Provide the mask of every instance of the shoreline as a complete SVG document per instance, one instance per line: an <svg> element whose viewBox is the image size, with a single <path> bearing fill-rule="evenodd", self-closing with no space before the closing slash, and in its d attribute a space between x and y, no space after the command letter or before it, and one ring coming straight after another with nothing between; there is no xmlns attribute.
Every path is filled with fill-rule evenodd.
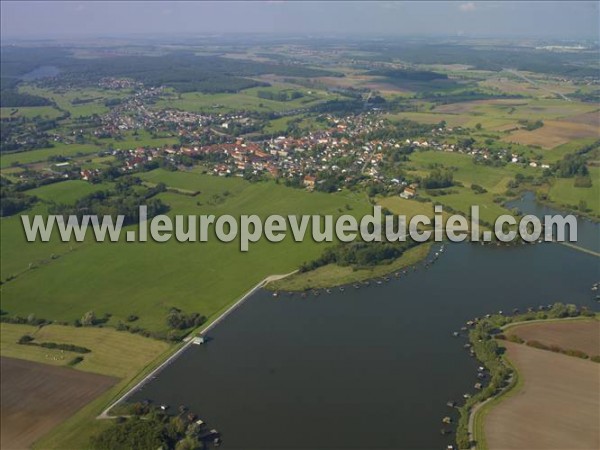
<svg viewBox="0 0 600 450"><path fill-rule="evenodd" d="M514 365L505 356L501 356L500 360L504 366L510 371L510 375L506 381L506 385L502 387L499 392L487 398L471 407L468 413L467 424L467 435L469 439L469 447L464 448L471 450L480 450L487 449L483 427L481 421L493 406L518 392L522 384L522 377ZM511 321L499 327L502 332L514 327L524 326L542 323L580 321L587 321L600 320L600 313L596 313L592 316L588 316L580 314L574 317L548 318L542 318L530 320L523 319L530 313L523 313L517 316L517 321ZM484 361L476 356L478 362L482 363L489 370ZM473 345L470 335L468 341ZM462 448L459 444L457 448ZM506 316L508 319L512 316ZM497 340L494 336L492 339Z"/></svg>
<svg viewBox="0 0 600 450"><path fill-rule="evenodd" d="M131 395L157 376L160 372L179 357L194 341L194 335L205 334L215 327L230 315L252 295L260 289L270 283L288 277L298 271L294 271L287 274L267 276L232 304L225 306L225 310L217 315L202 327L189 333L182 344L164 360L161 362L132 387L128 389L122 394L99 414L95 419L113 419L117 417L109 414L111 410L125 401Z"/></svg>

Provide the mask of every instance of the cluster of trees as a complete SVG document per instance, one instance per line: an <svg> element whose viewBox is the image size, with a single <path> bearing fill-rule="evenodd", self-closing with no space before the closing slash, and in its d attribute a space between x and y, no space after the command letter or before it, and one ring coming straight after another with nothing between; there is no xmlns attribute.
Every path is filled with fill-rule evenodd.
<svg viewBox="0 0 600 450"><path fill-rule="evenodd" d="M401 69L385 69L381 70L375 70L368 73L377 76L383 76L388 78L400 80L421 81L429 81L443 79L448 79L447 74L423 70Z"/></svg>
<svg viewBox="0 0 600 450"><path fill-rule="evenodd" d="M435 189L446 188L454 185L453 174L451 170L447 169L441 169L437 168L433 169L427 177L421 180L421 186L426 189Z"/></svg>
<svg viewBox="0 0 600 450"><path fill-rule="evenodd" d="M171 308L167 317L166 321L169 328L177 330L183 330L199 326L206 322L206 317L196 312L192 313L184 314L180 309L176 308Z"/></svg>
<svg viewBox="0 0 600 450"><path fill-rule="evenodd" d="M36 343L33 337L29 335L24 335L18 340L18 344L23 345L37 346L49 349L54 349L79 353L85 354L91 352L91 350L85 347L75 345L71 344L48 342Z"/></svg>
<svg viewBox="0 0 600 450"><path fill-rule="evenodd" d="M362 242L355 242L342 244L326 249L320 258L312 261L302 264L300 268L300 272L306 272L328 264L334 263L340 266L367 267L371 267L380 264L390 262L399 257L409 248L417 244L413 240L401 243L375 242L370 243Z"/></svg>
<svg viewBox="0 0 600 450"><path fill-rule="evenodd" d="M567 154L553 167L553 171L556 176L563 178L570 178L576 176L587 176L590 174L586 164L586 159L583 155L573 154Z"/></svg>
<svg viewBox="0 0 600 450"><path fill-rule="evenodd" d="M294 100L300 98L304 96L300 91L291 91L293 92L282 91L276 92L264 90L260 90L257 94L258 97L264 99L277 101L284 102Z"/></svg>
<svg viewBox="0 0 600 450"><path fill-rule="evenodd" d="M540 128L544 126L544 122L541 120L532 121L525 119L521 119L520 121L519 119L519 123L523 128L528 131L532 131L536 129Z"/></svg>
<svg viewBox="0 0 600 450"><path fill-rule="evenodd" d="M9 316L7 311L0 310L0 322L16 324L25 324L39 326L43 326L52 322L50 320L35 317L35 314L29 314L28 317L22 317L17 315L13 316Z"/></svg>
<svg viewBox="0 0 600 450"><path fill-rule="evenodd" d="M46 106L54 105L49 99L39 96L24 93L20 93L13 90L5 90L7 89L1 91L0 100L0 107L11 107L16 108L23 107Z"/></svg>
<svg viewBox="0 0 600 450"><path fill-rule="evenodd" d="M277 64L245 60L237 60L215 56L199 56L191 52L177 51L159 56L116 56L94 59L81 59L65 57L55 63L62 71L57 78L45 81L48 85L66 83L87 85L91 82L96 82L104 77L123 77L130 78L150 86L169 86L180 92L198 91L207 93L226 92L237 92L243 89L259 86L269 86L269 84L251 79L251 77L267 74L296 77L309 77L338 75L329 71L310 68L301 65Z"/></svg>
<svg viewBox="0 0 600 450"><path fill-rule="evenodd" d="M209 441L219 440L218 434L207 430L205 426L196 423L197 418L196 414L189 412L185 407L180 407L177 415L170 415L147 403L136 403L126 408L127 417L120 417L113 421L110 426L91 438L90 447L95 450L125 450L134 448L138 450L199 450L205 448Z"/></svg>
<svg viewBox="0 0 600 450"><path fill-rule="evenodd" d="M16 214L27 209L34 204L36 200L36 196L28 196L17 190L15 185L7 179L3 177L0 177L0 217L4 217Z"/></svg>
<svg viewBox="0 0 600 450"><path fill-rule="evenodd" d="M471 188L476 194L482 194L487 192L487 190L483 187L479 185L475 184L473 184L472 183Z"/></svg>
<svg viewBox="0 0 600 450"><path fill-rule="evenodd" d="M586 52L558 52L542 51L530 48L520 48L473 46L469 44L457 43L451 43L388 42L383 46L379 43L362 43L359 49L371 52L380 60L390 60L399 59L415 64L460 64L469 65L479 70L500 71L509 66L518 70L552 74L579 78L588 77L593 78L597 77L597 56L594 51Z"/></svg>

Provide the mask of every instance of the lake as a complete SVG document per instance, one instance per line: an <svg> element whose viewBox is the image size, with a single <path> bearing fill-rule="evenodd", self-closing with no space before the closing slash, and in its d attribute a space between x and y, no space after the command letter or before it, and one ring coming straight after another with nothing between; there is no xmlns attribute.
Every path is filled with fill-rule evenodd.
<svg viewBox="0 0 600 450"><path fill-rule="evenodd" d="M275 298L268 292L258 292L208 334L211 341L202 346L192 346L129 400L149 399L176 408L183 403L224 436L223 448L255 449L416 448L445 448L451 439L440 434L442 416L457 415L444 404L449 400L460 400L464 392L473 392L477 363L463 348L464 340L451 337L468 319L488 313L561 301L596 307L590 286L600 279L599 258L555 243L502 247L461 244L446 245L446 250L431 268L417 270L385 284L306 297L281 295Z"/></svg>
<svg viewBox="0 0 600 450"><path fill-rule="evenodd" d="M578 239L576 245L600 253L600 224L583 217L577 217ZM536 202L535 192L526 192L520 199L509 202L505 206L510 209L516 208L523 214L530 214L541 218L545 215L551 215L558 214L565 215L568 213L563 213L551 208Z"/></svg>

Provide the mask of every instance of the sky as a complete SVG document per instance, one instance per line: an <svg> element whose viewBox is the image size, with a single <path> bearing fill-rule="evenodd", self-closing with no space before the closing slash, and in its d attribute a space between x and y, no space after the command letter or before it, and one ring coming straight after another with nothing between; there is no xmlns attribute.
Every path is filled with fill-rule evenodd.
<svg viewBox="0 0 600 450"><path fill-rule="evenodd" d="M369 2L273 1L214 1L192 2L132 1L1 1L1 38L25 38L104 37L134 35L261 33L327 35L367 34L443 36L502 37L536 37L564 39L599 39L599 2L545 1L520 2L516 1L473 1Z"/></svg>

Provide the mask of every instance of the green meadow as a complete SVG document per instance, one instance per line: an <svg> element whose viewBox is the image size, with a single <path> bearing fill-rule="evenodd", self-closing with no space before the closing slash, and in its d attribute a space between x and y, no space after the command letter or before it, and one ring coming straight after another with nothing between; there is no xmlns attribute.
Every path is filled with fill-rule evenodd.
<svg viewBox="0 0 600 450"><path fill-rule="evenodd" d="M0 108L0 119L5 119L22 117L27 118L41 117L51 119L59 117L62 113L58 110L52 106L38 106L36 107L18 107L20 108L4 107Z"/></svg>
<svg viewBox="0 0 600 450"><path fill-rule="evenodd" d="M232 302L268 275L292 272L303 262L319 257L326 244L315 243L309 237L299 244L290 237L279 243L270 243L264 239L251 245L247 253L240 252L239 241L221 243L213 236L205 243L180 243L174 239L165 243L96 243L90 238L80 244L59 243L54 239L48 243L26 243L18 215L2 219L2 260L10 263L2 268L4 281L8 275L20 274L2 285L3 310L23 316L33 313L38 317L71 322L80 318L87 311L93 310L97 315L113 314L109 324L116 324L132 314L140 316L136 324L150 330L164 330L166 315L172 306L188 312L199 312L210 317ZM207 214L224 215L257 214L263 217L272 214L366 214L370 208L362 195L345 192L334 194L311 193L278 185L273 182L251 184L242 180L175 172L167 184L201 192L195 197L169 192L160 195L161 199L172 207L169 214ZM53 260L51 254L61 254Z"/></svg>
<svg viewBox="0 0 600 450"><path fill-rule="evenodd" d="M29 164L38 162L47 161L49 157L60 156L72 157L81 154L89 154L97 152L103 149L93 144L73 144L55 143L53 147L37 149L29 151L5 154L0 156L0 168L4 169L13 165L24 164Z"/></svg>
<svg viewBox="0 0 600 450"><path fill-rule="evenodd" d="M50 201L58 203L72 204L76 202L79 198L104 189L109 189L111 185L105 184L94 184L81 180L69 180L43 186L27 191L27 195L33 195L44 201Z"/></svg>
<svg viewBox="0 0 600 450"><path fill-rule="evenodd" d="M206 94L198 92L183 93L171 98L159 100L155 105L156 109L172 108L195 112L229 112L242 111L277 112L308 108L324 101L334 99L338 96L326 92L298 87L294 89L271 86L246 89L237 93ZM280 101L262 98L257 95L262 91L273 93L301 91L304 97L287 101Z"/></svg>
<svg viewBox="0 0 600 450"><path fill-rule="evenodd" d="M25 85L20 88L21 92L44 97L49 99L56 103L58 107L69 112L72 118L84 117L96 114L103 114L109 111L109 108L104 105L104 102L109 99L124 97L128 93L125 91L115 91L96 88L73 88L66 91L55 91L48 89L41 88L30 85ZM84 103L77 103L77 100L87 101Z"/></svg>
<svg viewBox="0 0 600 450"><path fill-rule="evenodd" d="M600 168L596 167L589 168L592 187L576 187L574 178L557 178L553 181L551 186L548 190L549 200L553 203L573 209L579 205L580 201L584 201L587 205L593 215L600 216Z"/></svg>

